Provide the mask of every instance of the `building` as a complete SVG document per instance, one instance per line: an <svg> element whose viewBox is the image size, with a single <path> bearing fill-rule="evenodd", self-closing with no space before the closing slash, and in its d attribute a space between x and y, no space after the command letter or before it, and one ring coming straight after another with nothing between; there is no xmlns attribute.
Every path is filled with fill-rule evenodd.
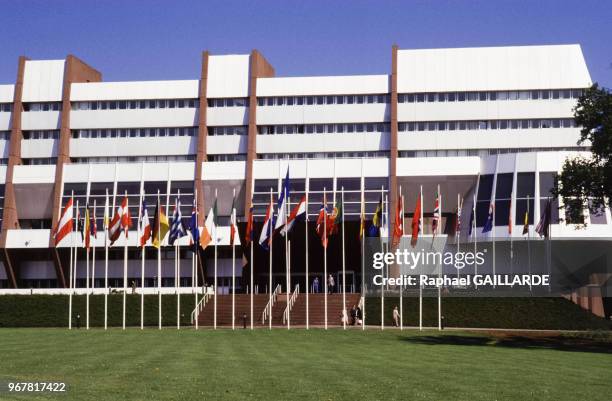
<svg viewBox="0 0 612 401"><path fill-rule="evenodd" d="M184 218L190 216L195 193L202 222L217 193L222 226L219 267L220 287L227 292L231 274L228 224L232 195L236 193L240 229L244 231L245 209L252 199L257 221L261 220L272 191L276 193L289 165L292 179L292 205L308 190L311 226L326 193L329 203L344 190L349 236L357 237L361 190L365 191L367 216L373 213L382 194L392 216L400 187L406 198L406 218L410 218L420 185L424 193L425 234L429 226L437 184L443 197L442 225L457 212L457 195L464 199L463 212L468 216L476 190L477 226L483 227L491 200L496 203L495 235L507 235L509 215L519 222L529 207L530 223L535 226L564 159L589 150L576 144L580 133L572 118L575 101L592 82L579 45L402 50L391 48L392 70L379 75L308 77L276 77L274 67L257 51L244 55L213 55L203 51L201 75L192 80L172 81L103 82L101 73L72 55L63 60L32 60L20 57L15 84L0 85L0 130L2 197L2 214L0 283L3 288L68 287L69 241L55 248L52 230L67 199L73 194L83 213L85 203L94 206L100 228L107 190L113 205L127 192L134 219L143 191L151 216L159 195L169 215L179 191ZM577 233L584 237L609 237L612 232L610 210L583 212L589 226ZM123 286L123 239L109 251L109 286ZM140 283L140 263L135 230L129 237L129 279ZM255 258L256 285L261 293L267 282L267 254L258 249ZM162 286L174 286L173 248L163 250ZM349 285L356 292L359 287L359 253L348 254ZM555 207L552 237L576 237L575 225L560 223ZM104 237L99 235L95 286L103 288ZM156 286L156 255L147 251L146 286ZM311 275L321 275L321 248L310 245ZM190 252L184 246L181 285L191 286ZM198 270L199 282L211 282L210 255L208 250ZM275 256L275 282L284 283L284 253ZM304 281L304 258L296 258L294 282ZM76 285L85 286L84 256L80 254ZM335 261L329 265L334 274L339 268ZM310 244L318 240L312 227ZM237 280L242 291L247 283ZM521 237L520 229L511 235Z"/></svg>

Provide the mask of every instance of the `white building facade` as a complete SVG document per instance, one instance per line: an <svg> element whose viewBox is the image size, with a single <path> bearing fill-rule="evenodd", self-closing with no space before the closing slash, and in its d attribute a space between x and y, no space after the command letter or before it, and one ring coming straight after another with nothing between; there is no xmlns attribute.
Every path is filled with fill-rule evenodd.
<svg viewBox="0 0 612 401"><path fill-rule="evenodd" d="M315 220L325 193L329 204L344 192L349 230L357 231L362 190L365 194L368 220L382 197L392 222L399 190L406 197L404 219L411 219L419 189L423 186L424 228L427 235L438 184L441 189L443 226L457 216L458 198L462 205L462 235L467 235L469 215L476 197L477 236L485 222L491 201L496 205L494 236L521 236L523 217L528 208L532 230L566 158L588 153L588 144L577 145L580 129L573 121L573 109L579 96L592 82L579 45L447 49L391 50L392 71L380 75L308 77L276 77L272 67L257 50L248 55L203 55L200 79L173 81L103 82L100 73L71 55L64 60L37 61L20 58L16 84L0 85L0 134L2 197L2 264L0 282L3 288L67 287L69 245L81 241L79 234L55 247L52 233L62 206L73 193L82 210L85 204L94 207L100 228L108 191L110 208L127 193L133 222L137 222L142 192L152 216L159 195L169 215L179 193L185 219L191 214L195 195L201 224L217 193L221 225L227 226L232 196L236 193L241 234L251 198L258 221L289 167L292 185L292 206L308 191L310 220ZM610 210L584 211L585 227L578 236L608 238L612 232ZM110 286L121 286L123 274L123 238L109 253ZM232 260L228 258L229 228L221 231L219 273L222 288L229 281ZM575 222L566 222L563 207L553 210L552 237L577 236ZM129 278L139 282L140 260L135 223L129 239ZM163 253L162 285L174 286L173 248L169 247ZM97 235L95 286L102 287L104 235ZM157 272L155 256L147 254L146 286L154 286ZM190 252L184 247L181 285L191 285ZM211 255L204 253L199 282L205 282L212 275L206 265ZM349 261L353 288L358 289L358 258ZM78 284L84 287L85 266L78 264ZM521 226L508 235L509 220ZM310 271L321 270L314 261Z"/></svg>

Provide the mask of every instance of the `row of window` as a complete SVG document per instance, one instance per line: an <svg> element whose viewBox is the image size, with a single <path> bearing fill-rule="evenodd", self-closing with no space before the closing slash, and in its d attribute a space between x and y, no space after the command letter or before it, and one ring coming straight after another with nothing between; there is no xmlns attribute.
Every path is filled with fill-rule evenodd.
<svg viewBox="0 0 612 401"><path fill-rule="evenodd" d="M340 95L318 96L299 96L277 97L257 97L258 106L282 106L305 105L327 105L360 104L373 104L380 103L382 104L390 102L390 96L387 94L373 94L369 95Z"/></svg>
<svg viewBox="0 0 612 401"><path fill-rule="evenodd" d="M258 126L258 133L261 135L288 134L310 134L337 133L386 132L390 132L390 123L350 123L348 124L317 124L295 125L278 125Z"/></svg>
<svg viewBox="0 0 612 401"><path fill-rule="evenodd" d="M403 158L422 157L442 157L465 156L486 156L513 153L535 152L558 151L588 151L587 147L575 147L551 148L510 148L488 149L463 149L441 150L431 150L409 151L399 151L399 157Z"/></svg>
<svg viewBox="0 0 612 401"><path fill-rule="evenodd" d="M186 136L197 136L198 131L198 127L171 127L169 128L142 128L120 129L100 129L78 130L72 130L72 138L120 138L153 137L163 137Z"/></svg>
<svg viewBox="0 0 612 401"><path fill-rule="evenodd" d="M62 102L38 102L36 103L23 103L23 110L27 112L50 111L62 111Z"/></svg>
<svg viewBox="0 0 612 401"><path fill-rule="evenodd" d="M206 159L210 162L215 162L236 161L246 161L247 157L246 154L209 154Z"/></svg>
<svg viewBox="0 0 612 401"><path fill-rule="evenodd" d="M141 109L153 109L176 108L195 108L199 107L199 101L196 99L152 99L150 100L123 100L107 101L90 101L72 102L71 106L72 110L110 110Z"/></svg>
<svg viewBox="0 0 612 401"><path fill-rule="evenodd" d="M499 91L477 92L456 92L434 93L411 93L398 95L398 103L444 102L485 101L520 100L577 99L582 95L582 90L578 89L564 89L562 90L543 90L521 91Z"/></svg>
<svg viewBox="0 0 612 401"><path fill-rule="evenodd" d="M486 120L464 121L444 121L422 122L407 122L399 123L398 128L399 132L408 131L428 131L481 130L504 129L528 129L551 128L576 128L575 119L567 118L565 119L543 119L521 120Z"/></svg>
<svg viewBox="0 0 612 401"><path fill-rule="evenodd" d="M214 127L208 127L208 135L214 136L233 135L248 135L248 126L216 126Z"/></svg>
<svg viewBox="0 0 612 401"><path fill-rule="evenodd" d="M90 163L97 164L126 163L143 162L157 162L180 161L196 161L196 155L162 155L160 156L118 156L96 157L83 157L71 158L72 163L86 164Z"/></svg>
<svg viewBox="0 0 612 401"><path fill-rule="evenodd" d="M266 160L289 159L324 159L347 158L379 158L388 156L388 152L384 151L363 151L359 152L321 152L299 153L291 153L289 154L283 153L259 154L257 158Z"/></svg>
<svg viewBox="0 0 612 401"><path fill-rule="evenodd" d="M25 165L56 165L57 163L57 158L55 157L51 157L49 158L26 158L22 159L22 164Z"/></svg>
<svg viewBox="0 0 612 401"><path fill-rule="evenodd" d="M244 97L239 98L215 98L207 99L208 107L244 107L248 105L248 98Z"/></svg>
<svg viewBox="0 0 612 401"><path fill-rule="evenodd" d="M0 103L0 112L11 112L12 110L12 103Z"/></svg>
<svg viewBox="0 0 612 401"><path fill-rule="evenodd" d="M23 139L27 140L32 139L59 139L60 134L60 130L35 130L31 131L22 131Z"/></svg>
<svg viewBox="0 0 612 401"><path fill-rule="evenodd" d="M10 138L10 131L0 131L0 140L9 140Z"/></svg>

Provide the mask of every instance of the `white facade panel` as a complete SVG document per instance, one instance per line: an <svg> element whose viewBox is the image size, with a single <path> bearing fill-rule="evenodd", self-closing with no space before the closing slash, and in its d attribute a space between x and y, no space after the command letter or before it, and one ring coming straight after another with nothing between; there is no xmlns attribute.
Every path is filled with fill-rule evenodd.
<svg viewBox="0 0 612 401"><path fill-rule="evenodd" d="M591 85L591 79L579 45L555 45L551 46L521 46L470 48L398 50L398 93L421 92L469 91L583 88Z"/></svg>
<svg viewBox="0 0 612 401"><path fill-rule="evenodd" d="M70 143L70 157L98 157L111 155L116 156L142 156L165 155L187 155L196 153L196 148L197 138L188 136L178 136L174 137L158 137L153 140L150 138L97 138L93 139L87 138L80 138L72 139Z"/></svg>
<svg viewBox="0 0 612 401"><path fill-rule="evenodd" d="M324 76L302 77L283 77L261 78L257 78L257 95L262 97L271 96L295 96L328 95L371 94L385 94L390 92L390 81L388 75L357 75L353 76Z"/></svg>
<svg viewBox="0 0 612 401"><path fill-rule="evenodd" d="M10 141L8 140L0 140L0 158L8 158L9 156L9 149Z"/></svg>
<svg viewBox="0 0 612 401"><path fill-rule="evenodd" d="M199 96L199 80L172 80L170 81L148 81L126 82L111 82L77 83L71 85L71 101L121 100L175 99L197 99Z"/></svg>
<svg viewBox="0 0 612 401"><path fill-rule="evenodd" d="M471 149L488 149L501 148L505 149L524 148L574 147L578 138L577 129L565 128L549 128L546 129L512 130L452 131L445 131L399 132L398 137L398 150L405 150Z"/></svg>
<svg viewBox="0 0 612 401"><path fill-rule="evenodd" d="M248 125L248 119L249 107L208 107L206 117L208 126L237 126Z"/></svg>
<svg viewBox="0 0 612 401"><path fill-rule="evenodd" d="M17 230L13 229L9 229L7 232L7 238L6 247L9 248L49 248L50 230L48 229L21 229Z"/></svg>
<svg viewBox="0 0 612 401"><path fill-rule="evenodd" d="M60 128L60 119L61 111L31 111L29 112L22 112L22 130L55 130Z"/></svg>
<svg viewBox="0 0 612 401"><path fill-rule="evenodd" d="M397 163L397 177L424 176L478 175L480 168L480 157L439 157L433 158L418 157L414 158L398 158Z"/></svg>
<svg viewBox="0 0 612 401"><path fill-rule="evenodd" d="M21 156L24 158L48 158L57 156L57 148L59 140L53 139L31 139L25 140L25 139L21 141Z"/></svg>
<svg viewBox="0 0 612 401"><path fill-rule="evenodd" d="M241 180L245 178L246 166L246 161L225 161L223 162L204 162L202 168L202 178L204 181L211 180Z"/></svg>
<svg viewBox="0 0 612 401"><path fill-rule="evenodd" d="M283 135L259 135L257 139L257 153L287 153L320 152L349 152L389 150L389 133L374 132L370 133L364 133L324 134L305 134Z"/></svg>
<svg viewBox="0 0 612 401"><path fill-rule="evenodd" d="M71 183L88 182L89 170L102 172L105 179L92 180L92 181L107 182L112 182L114 179L114 165L103 165L93 164L85 166L82 164L65 164L63 167L63 183Z"/></svg>
<svg viewBox="0 0 612 401"><path fill-rule="evenodd" d="M55 183L55 165L15 165L13 173L13 182L16 184L34 184Z"/></svg>
<svg viewBox="0 0 612 401"><path fill-rule="evenodd" d="M231 55L209 56L208 67L207 92L207 98L247 97L249 92L249 54L245 55Z"/></svg>
<svg viewBox="0 0 612 401"><path fill-rule="evenodd" d="M5 183L6 178L7 166L0 166L0 183L3 184Z"/></svg>
<svg viewBox="0 0 612 401"><path fill-rule="evenodd" d="M207 154L228 154L247 153L248 136L244 135L229 135L225 136L207 136Z"/></svg>
<svg viewBox="0 0 612 401"><path fill-rule="evenodd" d="M65 63L64 60L29 60L25 62L23 90L22 95L22 102L54 102L61 101L62 97L64 70Z"/></svg>
<svg viewBox="0 0 612 401"><path fill-rule="evenodd" d="M551 99L547 100L517 100L495 101L450 102L430 103L398 103L398 121L425 121L470 120L515 119L565 118L573 118L573 109L576 104L576 100L570 99Z"/></svg>
<svg viewBox="0 0 612 401"><path fill-rule="evenodd" d="M10 84L6 84L8 85L0 85L0 103L11 103L13 102L14 92L14 85Z"/></svg>
<svg viewBox="0 0 612 401"><path fill-rule="evenodd" d="M198 111L194 108L178 108L174 109L145 109L123 110L79 110L71 111L70 117L71 129L125 128L146 127L154 127L158 128L169 127L190 127L198 125Z"/></svg>
<svg viewBox="0 0 612 401"><path fill-rule="evenodd" d="M11 117L12 113L8 112L0 112L0 131L7 131L11 129Z"/></svg>
<svg viewBox="0 0 612 401"><path fill-rule="evenodd" d="M390 117L390 104L354 104L352 105L313 105L291 106L259 106L257 109L257 125L263 125L292 124L313 124L382 122L389 121Z"/></svg>

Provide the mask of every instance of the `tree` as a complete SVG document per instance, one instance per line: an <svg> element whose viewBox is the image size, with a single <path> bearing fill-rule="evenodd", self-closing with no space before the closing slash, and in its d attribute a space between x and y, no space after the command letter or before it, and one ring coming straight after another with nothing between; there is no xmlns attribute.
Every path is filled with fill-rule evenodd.
<svg viewBox="0 0 612 401"><path fill-rule="evenodd" d="M591 158L579 157L566 159L553 194L561 197L566 208L566 215L570 221L581 222L584 208L589 207L592 213L597 213L604 208L612 197L612 94L608 89L602 88L596 84L587 89L579 99L574 110L575 123L582 128L577 145L590 144Z"/></svg>

